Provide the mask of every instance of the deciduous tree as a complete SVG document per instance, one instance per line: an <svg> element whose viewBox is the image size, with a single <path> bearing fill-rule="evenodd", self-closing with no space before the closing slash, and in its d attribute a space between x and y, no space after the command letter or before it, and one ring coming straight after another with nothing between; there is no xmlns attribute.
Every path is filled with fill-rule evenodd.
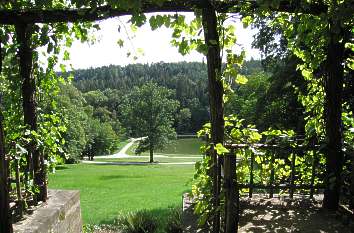
<svg viewBox="0 0 354 233"><path fill-rule="evenodd" d="M153 162L153 154L155 149L163 147L172 138L176 137L176 133L173 127L174 118L179 102L173 99L173 91L153 83L148 83L140 87L136 87L129 95L125 103L125 110L124 112L125 120L129 122L131 132L132 136L143 137L147 137L140 141L136 151L138 153L149 150L150 154L150 162Z"/></svg>

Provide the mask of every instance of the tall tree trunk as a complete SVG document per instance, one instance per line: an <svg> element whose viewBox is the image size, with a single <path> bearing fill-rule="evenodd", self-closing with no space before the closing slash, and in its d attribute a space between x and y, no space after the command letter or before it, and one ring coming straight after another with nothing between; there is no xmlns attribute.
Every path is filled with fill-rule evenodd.
<svg viewBox="0 0 354 233"><path fill-rule="evenodd" d="M19 44L19 51L18 53L20 65L20 75L22 79L22 91L24 119L24 124L29 127L29 129L33 131L37 131L36 90L36 85L35 78L32 71L33 69L33 49L31 48L32 40L33 25L23 24L16 24L16 32L17 40ZM42 201L46 201L47 197L45 176L42 174L46 173L41 165L41 155L38 149L35 141L31 141L31 143L27 146L28 154L28 162L33 162L34 179L34 183L39 187L39 192L37 196L37 200Z"/></svg>
<svg viewBox="0 0 354 233"><path fill-rule="evenodd" d="M9 190L8 163L5 152L3 122L3 116L1 110L0 111L0 156L1 160L0 165L0 223L1 221L0 228L0 233L10 233L14 230L12 230L12 226L11 215L9 209Z"/></svg>
<svg viewBox="0 0 354 233"><path fill-rule="evenodd" d="M339 203L341 187L341 175L344 163L343 144L343 134L341 114L342 114L342 98L344 74L343 60L344 48L344 44L340 42L340 35L335 31L341 30L339 22L331 22L329 26L330 35L330 40L328 45L326 67L327 68L325 84L325 110L326 132L326 141L327 145L326 156L326 178L325 180L326 186L324 194L323 207L330 210L337 210Z"/></svg>
<svg viewBox="0 0 354 233"><path fill-rule="evenodd" d="M225 188L225 220L224 233L234 233L238 231L238 223L239 215L238 217L239 209L238 211L239 199L239 194L237 186L236 167L236 155L233 149L230 153L225 155L224 160L225 182L224 180Z"/></svg>
<svg viewBox="0 0 354 233"><path fill-rule="evenodd" d="M150 155L150 161L148 162L153 163L154 161L153 154L154 152L153 145L150 143L149 151Z"/></svg>
<svg viewBox="0 0 354 233"><path fill-rule="evenodd" d="M9 191L8 162L6 158L5 149L4 133L3 124L3 116L0 108L0 158L1 159L0 164L0 233L13 233L11 215L9 209ZM1 41L0 44L0 76L2 71L2 52ZM2 102L2 96L0 96L0 107Z"/></svg>
<svg viewBox="0 0 354 233"><path fill-rule="evenodd" d="M354 209L354 151L351 151L351 176L350 193L351 197L350 202L350 207L353 211Z"/></svg>
<svg viewBox="0 0 354 233"><path fill-rule="evenodd" d="M217 29L217 18L215 9L210 0L207 0L206 7L202 9L202 17L204 32L205 42L208 47L207 59L208 73L208 80L209 100L211 127L211 140L213 144L223 143L224 135L224 122L223 95L224 91L221 79L221 67L220 46L219 37ZM213 207L216 212L213 219L213 233L220 233L220 180L218 159L217 155L214 151L212 154L212 165L213 195Z"/></svg>

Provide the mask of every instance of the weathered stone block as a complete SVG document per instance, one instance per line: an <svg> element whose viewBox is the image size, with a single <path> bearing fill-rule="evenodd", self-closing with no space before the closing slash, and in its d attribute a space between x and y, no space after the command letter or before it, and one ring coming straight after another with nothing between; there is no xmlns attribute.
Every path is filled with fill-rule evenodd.
<svg viewBox="0 0 354 233"><path fill-rule="evenodd" d="M44 203L34 211L34 213L26 216L25 220L18 222L13 225L15 233L82 233L82 222L81 217L80 198L79 191L57 190L49 190L48 194L49 198L47 202L48 203Z"/></svg>

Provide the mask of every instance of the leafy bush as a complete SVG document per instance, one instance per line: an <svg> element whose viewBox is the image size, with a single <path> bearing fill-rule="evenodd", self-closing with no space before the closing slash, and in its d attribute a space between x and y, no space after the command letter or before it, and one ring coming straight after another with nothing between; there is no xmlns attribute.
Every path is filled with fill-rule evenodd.
<svg viewBox="0 0 354 233"><path fill-rule="evenodd" d="M166 225L165 230L166 233L183 233L183 229L181 215L181 210L177 208L173 208L175 209L172 209L168 217Z"/></svg>
<svg viewBox="0 0 354 233"><path fill-rule="evenodd" d="M116 221L116 223L121 229L123 233L155 233L158 227L158 222L157 218L152 215L152 214L145 210L140 211L128 213L127 215L119 217Z"/></svg>

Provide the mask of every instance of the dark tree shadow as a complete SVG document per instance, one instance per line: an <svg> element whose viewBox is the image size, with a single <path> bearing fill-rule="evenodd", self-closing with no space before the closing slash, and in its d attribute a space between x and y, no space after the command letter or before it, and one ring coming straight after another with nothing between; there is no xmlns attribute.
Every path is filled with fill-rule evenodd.
<svg viewBox="0 0 354 233"><path fill-rule="evenodd" d="M67 166L63 165L58 165L54 168L57 170L64 170L69 169Z"/></svg>
<svg viewBox="0 0 354 233"><path fill-rule="evenodd" d="M142 162L98 162L96 163L86 163L87 165L104 166L109 165L113 166L111 165L122 166L141 166L154 165L158 165L158 163Z"/></svg>
<svg viewBox="0 0 354 233"><path fill-rule="evenodd" d="M100 176L99 179L102 180L107 180L122 179L140 179L145 178L147 177L141 176L136 176L136 175L134 176L130 175L132 176L126 175L102 175L104 176Z"/></svg>

